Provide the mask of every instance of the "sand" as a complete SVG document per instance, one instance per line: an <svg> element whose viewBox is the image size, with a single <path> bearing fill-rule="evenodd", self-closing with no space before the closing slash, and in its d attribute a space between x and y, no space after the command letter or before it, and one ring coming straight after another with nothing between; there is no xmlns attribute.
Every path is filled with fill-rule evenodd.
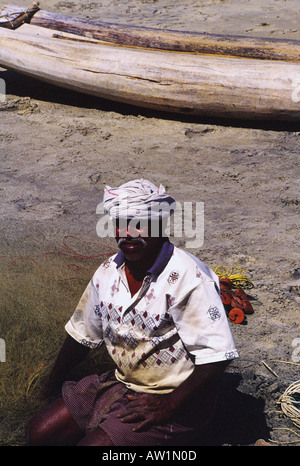
<svg viewBox="0 0 300 466"><path fill-rule="evenodd" d="M255 288L248 291L255 313L247 317L247 325L230 324L240 355L240 360L232 363L223 381L219 424L209 444L252 445L260 438L284 444L299 440L299 432L289 419L282 416L277 400L289 384L299 379L299 296L300 276L299 251L299 128L273 123L266 124L181 118L116 104L55 88L1 69L0 78L6 80L7 98L0 106L0 144L1 254L21 255L26 254L36 255L55 248L67 234L92 242L103 241L96 234L97 215L96 208L102 199L103 187L107 184L114 186L131 179L143 177L162 184L180 201L204 202L205 220L204 241L201 247L189 250L213 268L222 265L226 267L238 266L248 270ZM43 0L40 5L43 9L68 15L105 21L173 29L300 39L298 0L189 1L171 2L167 0L104 0L100 2L62 1ZM185 248L185 239L174 238L175 244ZM29 1L19 0L17 4L27 6ZM266 362L276 373L271 372L261 361Z"/></svg>

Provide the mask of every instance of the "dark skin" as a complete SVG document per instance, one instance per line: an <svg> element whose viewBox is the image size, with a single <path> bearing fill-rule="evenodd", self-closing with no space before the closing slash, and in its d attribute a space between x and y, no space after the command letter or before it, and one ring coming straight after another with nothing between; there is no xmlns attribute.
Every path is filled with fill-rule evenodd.
<svg viewBox="0 0 300 466"><path fill-rule="evenodd" d="M209 392L209 400L213 399L217 390L218 382L228 363L227 361L196 366L193 372L185 382L168 394L137 394L128 396L129 402L123 413L119 416L124 423L138 423L133 430L137 432L148 429L153 425L158 425L166 423L195 395L195 399L204 399ZM86 436L79 429L71 417L61 401L55 401L51 407L45 409L44 413L34 418L29 431L29 443L35 445L52 445L51 441L63 445L68 444L87 445L112 445L111 441L101 428ZM116 235L117 242L121 238L127 238L120 247L125 257L126 273L132 296L138 291L141 286L147 270L153 265L162 246L162 239L147 237L144 231L135 231L133 236L128 230L126 235L117 228ZM53 368L42 396L49 397L60 392L62 384L72 369L86 358L90 349L78 343L68 335ZM203 409L199 414L199 421L202 413L203 421L211 414L212 407L208 401ZM143 237L145 243L138 242ZM56 416L58 420L54 422ZM58 429L59 421L61 425Z"/></svg>
<svg viewBox="0 0 300 466"><path fill-rule="evenodd" d="M209 392L208 404L212 402L216 393L219 379L227 365L227 361L215 363L196 366L192 374L178 387L171 392L165 395L153 394L138 394L130 396L131 401L119 417L125 422L141 422L133 430L137 432L145 430L153 425L160 425L169 421L181 408L188 401L196 394L199 397L205 397ZM199 420L205 421L213 412L213 402L210 406L206 405L206 412L199 413Z"/></svg>

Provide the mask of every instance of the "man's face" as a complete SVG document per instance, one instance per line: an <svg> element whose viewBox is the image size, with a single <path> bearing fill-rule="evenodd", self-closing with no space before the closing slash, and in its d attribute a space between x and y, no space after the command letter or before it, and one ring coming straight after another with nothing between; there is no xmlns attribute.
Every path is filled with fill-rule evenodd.
<svg viewBox="0 0 300 466"><path fill-rule="evenodd" d="M124 221L123 219L119 221L117 219L115 226L116 236L116 240L126 259L130 261L138 261L151 255L157 250L159 244L161 244L161 239L159 235L151 236L151 227L149 222L141 222L134 220Z"/></svg>

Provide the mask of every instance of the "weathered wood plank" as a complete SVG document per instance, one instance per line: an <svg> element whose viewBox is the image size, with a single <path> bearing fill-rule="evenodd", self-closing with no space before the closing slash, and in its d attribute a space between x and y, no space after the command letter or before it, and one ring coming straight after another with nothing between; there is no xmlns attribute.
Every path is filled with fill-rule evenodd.
<svg viewBox="0 0 300 466"><path fill-rule="evenodd" d="M256 38L244 36L223 35L203 33L185 32L133 26L81 19L40 10L31 18L31 24L57 30L124 45L194 53L235 56L248 58L300 62L300 41L265 38ZM20 7L9 5L3 7L0 11L11 13L16 9L20 11Z"/></svg>

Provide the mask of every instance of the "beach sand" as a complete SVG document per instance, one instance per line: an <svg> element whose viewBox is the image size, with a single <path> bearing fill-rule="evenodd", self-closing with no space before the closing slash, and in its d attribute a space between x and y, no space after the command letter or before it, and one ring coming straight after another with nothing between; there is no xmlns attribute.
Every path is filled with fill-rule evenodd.
<svg viewBox="0 0 300 466"><path fill-rule="evenodd" d="M179 201L204 202L205 220L203 246L189 250L210 266L239 267L247 270L255 287L248 291L255 313L248 316L246 325L230 324L241 357L228 368L222 384L218 426L207 442L212 445L252 445L260 438L284 444L299 440L299 432L290 420L282 415L277 401L288 385L299 378L299 308L300 296L299 229L299 129L278 123L215 122L163 114L100 100L49 86L11 72L0 70L0 78L6 80L7 98L0 106L0 137L1 255L11 257L29 255L34 258L54 249L59 250L63 237L72 235L85 241L113 245L113 240L98 238L95 227L100 216L95 213L105 185L115 186L134 178L145 178L164 186ZM218 1L183 0L179 2L164 0L104 0L94 2L42 0L40 8L62 14L111 22L192 31L295 39L300 40L298 0L266 0ZM174 243L181 247L186 247L183 239L175 238ZM13 3L28 7L28 1L20 0ZM271 372L261 361L266 362L276 373ZM18 275L22 281L22 270L18 270ZM84 289L79 287L78 297Z"/></svg>

